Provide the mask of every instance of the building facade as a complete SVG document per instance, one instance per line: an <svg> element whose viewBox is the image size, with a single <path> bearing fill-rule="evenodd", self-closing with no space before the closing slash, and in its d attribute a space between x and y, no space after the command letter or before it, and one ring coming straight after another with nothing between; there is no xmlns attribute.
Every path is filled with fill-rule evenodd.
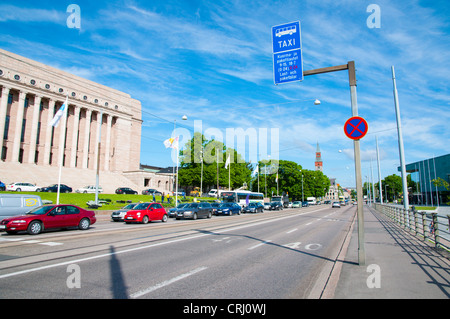
<svg viewBox="0 0 450 319"><path fill-rule="evenodd" d="M442 181L450 185L450 154L440 156L427 159L406 165L406 172L411 174L412 187L411 185L408 190L410 204L419 205L429 205L433 206L450 204L450 190L443 186L432 182L439 179ZM401 171L400 166L397 170Z"/></svg>
<svg viewBox="0 0 450 319"><path fill-rule="evenodd" d="M127 94L37 62L0 49L0 112L1 162L36 164L40 166L59 166L60 139L65 137L63 167L86 169L96 169L98 160L100 170L117 172L140 169L141 103ZM55 114L65 101L67 95L69 102L67 116L66 129L63 133L64 124L55 128L49 125ZM101 137L97 136L101 130Z"/></svg>

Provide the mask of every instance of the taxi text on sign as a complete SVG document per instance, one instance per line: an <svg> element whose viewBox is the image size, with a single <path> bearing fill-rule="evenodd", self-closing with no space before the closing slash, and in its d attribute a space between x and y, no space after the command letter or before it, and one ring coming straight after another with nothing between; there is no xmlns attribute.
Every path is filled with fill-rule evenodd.
<svg viewBox="0 0 450 319"><path fill-rule="evenodd" d="M273 60L274 78L275 84L285 83L303 80L302 46L301 41L301 26L299 21L289 23L272 27Z"/></svg>

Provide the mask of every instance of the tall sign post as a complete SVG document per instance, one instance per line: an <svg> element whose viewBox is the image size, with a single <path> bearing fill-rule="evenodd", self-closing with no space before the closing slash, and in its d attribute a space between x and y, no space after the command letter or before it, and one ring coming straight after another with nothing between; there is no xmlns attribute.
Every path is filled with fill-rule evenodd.
<svg viewBox="0 0 450 319"><path fill-rule="evenodd" d="M348 70L349 77L352 117L358 117L358 112L356 88L356 82L355 61L350 61L344 65L335 66L306 71L303 71L302 46L301 39L301 28L300 21L289 23L272 27L273 63L274 79L275 85L297 81L303 81L304 76L312 75L337 71ZM364 230L363 199L361 170L360 147L360 139L364 136L367 131L367 123L365 120L364 135L357 132L363 130L359 123L353 124L358 128L349 132L353 136L354 144L355 172L357 195L358 246L358 257L359 265L365 265Z"/></svg>

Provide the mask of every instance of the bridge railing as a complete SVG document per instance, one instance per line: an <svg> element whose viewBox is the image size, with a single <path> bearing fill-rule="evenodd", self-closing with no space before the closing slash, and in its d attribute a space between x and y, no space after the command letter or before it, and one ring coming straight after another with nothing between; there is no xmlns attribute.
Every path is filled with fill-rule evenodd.
<svg viewBox="0 0 450 319"><path fill-rule="evenodd" d="M380 204L374 204L375 209L396 222L403 228L413 233L425 241L428 241L434 244L436 248L442 248L450 252L450 215L439 215L435 212L430 212L418 210L413 207L406 211L403 207Z"/></svg>

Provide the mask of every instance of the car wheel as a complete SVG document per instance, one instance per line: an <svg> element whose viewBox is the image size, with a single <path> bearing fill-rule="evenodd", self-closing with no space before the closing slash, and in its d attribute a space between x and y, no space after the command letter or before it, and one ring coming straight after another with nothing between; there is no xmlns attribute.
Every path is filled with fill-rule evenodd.
<svg viewBox="0 0 450 319"><path fill-rule="evenodd" d="M191 219L196 220L197 218L197 213L194 213L193 216L193 218Z"/></svg>
<svg viewBox="0 0 450 319"><path fill-rule="evenodd" d="M17 187L16 192L21 192L21 190L22 189L18 188Z"/></svg>
<svg viewBox="0 0 450 319"><path fill-rule="evenodd" d="M210 211L207 216L208 220L209 219L212 217L212 213Z"/></svg>
<svg viewBox="0 0 450 319"><path fill-rule="evenodd" d="M160 221L164 222L167 222L168 218L167 214L164 214L162 220Z"/></svg>
<svg viewBox="0 0 450 319"><path fill-rule="evenodd" d="M42 224L38 221L32 221L29 225L27 231L30 235L37 235L37 234L41 233L42 229Z"/></svg>
<svg viewBox="0 0 450 319"><path fill-rule="evenodd" d="M90 226L90 220L87 218L83 218L79 223L78 228L81 230L87 230Z"/></svg>
<svg viewBox="0 0 450 319"><path fill-rule="evenodd" d="M142 223L145 224L147 224L149 221L149 219L147 215L145 215L142 219Z"/></svg>

